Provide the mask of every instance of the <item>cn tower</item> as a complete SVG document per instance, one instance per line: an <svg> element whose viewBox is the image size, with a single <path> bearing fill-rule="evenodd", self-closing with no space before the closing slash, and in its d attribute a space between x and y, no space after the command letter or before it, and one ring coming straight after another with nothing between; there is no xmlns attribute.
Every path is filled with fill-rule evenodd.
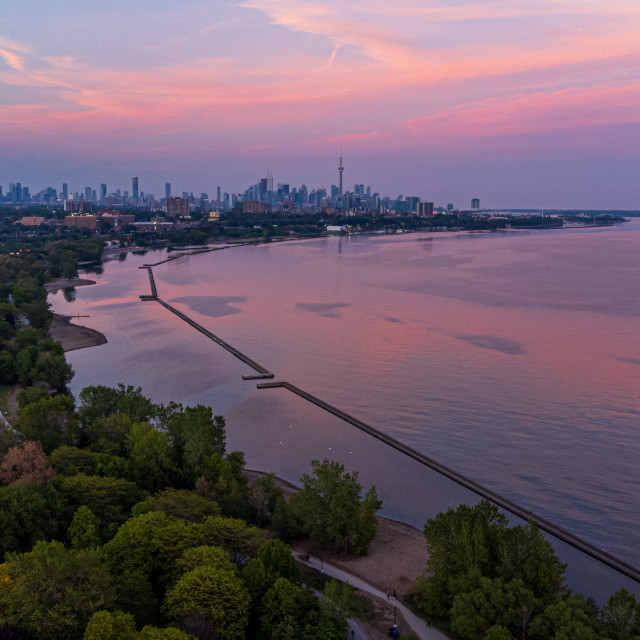
<svg viewBox="0 0 640 640"><path fill-rule="evenodd" d="M343 194L343 173L344 169L342 161L342 150L341 148L340 157L340 163L338 168L339 176L339 195L342 196Z"/></svg>

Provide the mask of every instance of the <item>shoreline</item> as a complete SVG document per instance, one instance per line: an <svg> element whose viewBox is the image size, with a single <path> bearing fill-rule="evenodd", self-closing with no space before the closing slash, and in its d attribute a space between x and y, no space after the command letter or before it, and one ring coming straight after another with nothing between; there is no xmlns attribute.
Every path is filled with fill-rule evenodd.
<svg viewBox="0 0 640 640"><path fill-rule="evenodd" d="M55 341L61 344L65 353L70 351L102 345L108 342L106 336L97 330L81 325L72 324L71 319L77 316L66 316L54 313L48 329L48 335ZM94 280L82 278L60 278L44 285L47 293L54 293L62 289L72 288L97 284Z"/></svg>
<svg viewBox="0 0 640 640"><path fill-rule="evenodd" d="M72 324L70 320L76 316L65 316L54 314L49 326L48 335L55 341L61 344L65 353L80 349L97 346L107 343L108 341L105 335L98 331L85 326Z"/></svg>
<svg viewBox="0 0 640 640"><path fill-rule="evenodd" d="M43 284L47 293L54 293L61 289L74 288L80 286L95 285L96 281L88 279L76 277L71 279L65 278L59 278L53 281Z"/></svg>
<svg viewBox="0 0 640 640"><path fill-rule="evenodd" d="M332 553L325 553L324 558L327 562L356 576L383 591L395 589L400 599L414 587L417 576L425 575L428 556L427 545L423 533L415 527L404 522L377 515L378 529L367 556L354 556ZM276 476L276 485L282 489L285 501L302 488ZM292 543L292 548L296 553L309 554L311 545L307 539ZM244 473L249 479L250 483L269 472L245 469Z"/></svg>

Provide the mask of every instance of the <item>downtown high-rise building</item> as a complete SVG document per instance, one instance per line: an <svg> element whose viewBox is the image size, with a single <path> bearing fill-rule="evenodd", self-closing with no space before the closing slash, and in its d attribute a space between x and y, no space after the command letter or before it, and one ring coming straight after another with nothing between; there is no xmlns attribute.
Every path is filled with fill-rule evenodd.
<svg viewBox="0 0 640 640"><path fill-rule="evenodd" d="M138 181L138 177L133 177L132 180L132 196L136 203L138 202L139 198Z"/></svg>
<svg viewBox="0 0 640 640"><path fill-rule="evenodd" d="M167 182L166 184L165 182L165 197L168 201L169 198L171 198L171 183Z"/></svg>

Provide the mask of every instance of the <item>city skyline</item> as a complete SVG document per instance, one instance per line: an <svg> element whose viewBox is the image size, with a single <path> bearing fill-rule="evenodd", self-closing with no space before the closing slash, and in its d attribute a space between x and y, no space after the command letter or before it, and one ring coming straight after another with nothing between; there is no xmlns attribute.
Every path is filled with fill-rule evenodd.
<svg viewBox="0 0 640 640"><path fill-rule="evenodd" d="M401 0L391 7L377 0L354 0L348 8L334 0L220 0L214 3L152 1L96 3L63 0L53 5L42 0L9 0L0 19L0 173L5 180L41 185L130 184L132 175L140 177L140 190L162 195L167 180L198 193L223 185L226 192L240 192L256 176L271 174L312 189L337 183L336 160L343 148L345 186L367 182L381 193L412 195L438 202L468 203L474 196L493 207L638 209L640 198L637 170L640 163L640 6L633 0L582 0L525 0L516 7L503 0L429 3Z"/></svg>

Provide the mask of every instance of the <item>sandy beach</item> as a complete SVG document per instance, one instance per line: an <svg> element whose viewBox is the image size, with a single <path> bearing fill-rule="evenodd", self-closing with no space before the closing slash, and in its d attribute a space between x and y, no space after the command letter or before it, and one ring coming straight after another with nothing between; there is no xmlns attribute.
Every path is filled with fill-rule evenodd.
<svg viewBox="0 0 640 640"><path fill-rule="evenodd" d="M107 343L106 337L101 333L93 329L79 325L75 325L70 322L72 318L67 316L61 316L55 314L49 326L49 336L55 341L60 342L65 352L96 346Z"/></svg>
<svg viewBox="0 0 640 640"><path fill-rule="evenodd" d="M71 351L88 347L98 346L107 342L106 337L98 331L84 326L71 323L72 317L54 314L54 315L49 327L49 336L55 341L60 342L65 352ZM95 284L95 281L89 279L77 278L70 279L64 278L60 278L44 285L48 294L62 289Z"/></svg>
<svg viewBox="0 0 640 640"><path fill-rule="evenodd" d="M52 293L61 289L71 288L76 287L97 284L94 280L79 278L61 278L44 284L47 293Z"/></svg>

